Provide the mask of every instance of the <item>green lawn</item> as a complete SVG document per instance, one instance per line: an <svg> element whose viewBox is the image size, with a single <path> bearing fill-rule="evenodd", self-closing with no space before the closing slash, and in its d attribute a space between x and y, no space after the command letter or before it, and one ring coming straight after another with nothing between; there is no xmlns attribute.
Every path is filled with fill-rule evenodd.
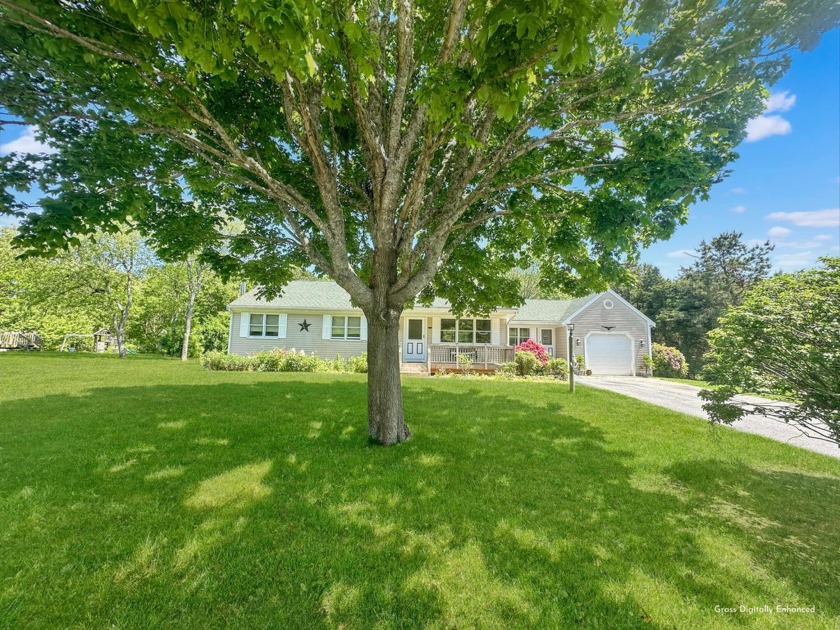
<svg viewBox="0 0 840 630"><path fill-rule="evenodd" d="M404 379L406 412L415 439L387 450L367 444L364 379L358 376L205 372L195 363L136 357L127 360L5 353L0 364L0 626L22 627L453 628L836 628L840 617L840 461L727 429L712 432L705 422L585 386L572 396L562 384L459 379ZM816 614L719 614L713 608L739 606L816 606Z"/></svg>

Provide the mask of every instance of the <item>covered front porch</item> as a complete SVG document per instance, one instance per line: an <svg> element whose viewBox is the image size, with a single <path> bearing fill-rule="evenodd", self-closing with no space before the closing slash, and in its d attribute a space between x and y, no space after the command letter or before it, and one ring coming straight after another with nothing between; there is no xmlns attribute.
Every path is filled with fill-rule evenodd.
<svg viewBox="0 0 840 630"><path fill-rule="evenodd" d="M418 310L404 314L400 334L400 353L401 369L402 373L431 374L441 371L461 371L464 367L464 360L469 359L471 369L477 372L494 372L502 363L514 361L514 346L508 344L507 323L513 312L494 312L484 317L468 317L457 319L445 310Z"/></svg>
<svg viewBox="0 0 840 630"><path fill-rule="evenodd" d="M514 361L515 350L513 346L490 345L484 344L430 344L427 350L425 361L420 362L416 360L401 362L401 372L409 374L432 374L443 371L452 372L463 371L468 364L471 370L482 373L494 373L502 363ZM466 363L464 359L469 359L470 363Z"/></svg>

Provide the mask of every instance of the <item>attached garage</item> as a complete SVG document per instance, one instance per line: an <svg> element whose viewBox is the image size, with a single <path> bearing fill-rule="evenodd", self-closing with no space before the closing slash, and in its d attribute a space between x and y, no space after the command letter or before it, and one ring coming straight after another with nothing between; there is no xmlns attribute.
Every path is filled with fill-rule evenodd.
<svg viewBox="0 0 840 630"><path fill-rule="evenodd" d="M624 333L596 332L590 332L585 339L585 360L587 368L592 370L593 374L604 375L634 375L635 359L633 349L633 341L630 336Z"/></svg>
<svg viewBox="0 0 840 630"><path fill-rule="evenodd" d="M645 357L649 356L651 344L651 330L655 323L611 289L601 293L565 300L527 299L508 323L508 344L513 347L529 338L541 342L552 356L584 360L586 370L597 376L641 375L646 373Z"/></svg>

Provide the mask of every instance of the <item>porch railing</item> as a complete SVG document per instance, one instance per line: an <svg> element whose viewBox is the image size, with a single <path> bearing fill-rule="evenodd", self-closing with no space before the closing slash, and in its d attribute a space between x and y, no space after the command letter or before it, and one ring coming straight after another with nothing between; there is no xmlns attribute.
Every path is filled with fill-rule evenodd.
<svg viewBox="0 0 840 630"><path fill-rule="evenodd" d="M476 367L496 367L502 363L513 361L515 353L513 346L506 346L475 344L431 344L429 348L429 361L432 365L437 364L445 364L458 365L458 355L468 356Z"/></svg>

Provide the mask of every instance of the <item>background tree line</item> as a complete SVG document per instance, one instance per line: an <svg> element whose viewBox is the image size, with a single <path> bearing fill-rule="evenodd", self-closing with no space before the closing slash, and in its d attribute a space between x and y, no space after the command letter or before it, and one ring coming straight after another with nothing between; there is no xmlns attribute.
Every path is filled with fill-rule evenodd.
<svg viewBox="0 0 840 630"><path fill-rule="evenodd" d="M14 228L0 228L0 330L31 330L40 333L48 349L57 349L67 333L89 334L102 327L108 328L114 336L120 355L131 350L183 357L194 356L204 351L226 349L229 319L225 306L238 294L238 283L225 281L194 255L178 262L166 262L160 259L144 239L135 233L103 233L81 239L72 247L50 258L19 257L21 252L13 247ZM80 338L75 343L82 347L91 342Z"/></svg>

